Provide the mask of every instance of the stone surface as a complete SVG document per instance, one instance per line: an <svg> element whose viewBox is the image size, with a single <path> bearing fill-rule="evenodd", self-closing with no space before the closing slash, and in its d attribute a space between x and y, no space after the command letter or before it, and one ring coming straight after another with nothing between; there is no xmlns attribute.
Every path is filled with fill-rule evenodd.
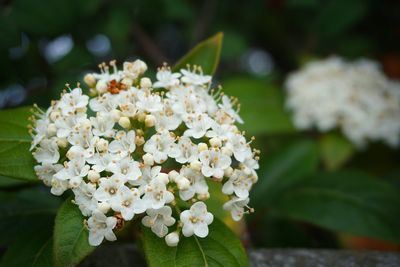
<svg viewBox="0 0 400 267"><path fill-rule="evenodd" d="M252 267L333 267L400 267L400 253L389 253L370 251L359 251L337 250L324 250L294 249L257 249L259 250L250 251L249 256Z"/></svg>
<svg viewBox="0 0 400 267"><path fill-rule="evenodd" d="M249 251L249 258L252 267L400 267L400 253L394 253L367 251L326 250L308 249L258 249ZM146 264L140 251L135 245L129 244L108 243L101 246L81 263L78 267L108 267L112 266L125 267L146 267Z"/></svg>

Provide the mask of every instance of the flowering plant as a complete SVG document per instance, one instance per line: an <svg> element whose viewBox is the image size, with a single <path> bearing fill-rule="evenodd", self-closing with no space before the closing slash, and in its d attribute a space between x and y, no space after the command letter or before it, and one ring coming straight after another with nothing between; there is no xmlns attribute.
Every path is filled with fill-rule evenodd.
<svg viewBox="0 0 400 267"><path fill-rule="evenodd" d="M258 166L257 150L252 150L249 143L234 123L243 122L234 108L237 101L216 90L211 89L211 76L203 74L201 67L187 68L175 73L166 65L158 69L155 82L144 76L147 66L143 61L125 62L122 70L118 70L115 61L100 65L101 73L86 74L84 80L90 89L90 97L84 94L80 86L63 92L60 100L54 101L46 111L36 110L34 122L32 148L34 157L39 164L34 167L39 178L50 187L53 194L60 195L69 188L75 196L73 201L88 219L89 243L94 246L100 245L104 238L110 241L116 240L114 229L140 214L147 214L141 222L160 237L164 237L169 247L178 245L180 231L186 237L194 235L205 238L208 234L208 226L213 220L213 214L209 212L203 201L209 198L207 179L223 183L222 192L231 198L222 208L230 211L234 220L240 220L246 211L250 189L257 180L256 170ZM181 212L175 208L178 201L184 201L191 207ZM175 230L169 233L169 227Z"/></svg>

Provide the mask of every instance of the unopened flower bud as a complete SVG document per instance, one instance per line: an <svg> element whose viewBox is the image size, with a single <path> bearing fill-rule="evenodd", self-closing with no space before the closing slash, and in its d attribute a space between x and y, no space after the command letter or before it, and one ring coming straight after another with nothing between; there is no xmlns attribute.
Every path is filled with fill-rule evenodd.
<svg viewBox="0 0 400 267"><path fill-rule="evenodd" d="M140 146L144 144L145 142L145 140L143 136L136 136L135 139L135 144L138 146Z"/></svg>
<svg viewBox="0 0 400 267"><path fill-rule="evenodd" d="M57 142L58 147L63 148L67 147L68 143L67 139L65 138L59 138L58 137Z"/></svg>
<svg viewBox="0 0 400 267"><path fill-rule="evenodd" d="M121 83L129 88L130 87L133 85L133 80L127 77L126 77L122 79Z"/></svg>
<svg viewBox="0 0 400 267"><path fill-rule="evenodd" d="M105 80L99 80L96 85L96 88L97 92L101 94L107 92L108 86Z"/></svg>
<svg viewBox="0 0 400 267"><path fill-rule="evenodd" d="M211 146L214 147L220 147L222 146L222 142L220 138L216 137L212 138L209 141Z"/></svg>
<svg viewBox="0 0 400 267"><path fill-rule="evenodd" d="M150 88L152 85L152 83L150 79L146 77L142 78L141 77L140 83L140 87L143 88Z"/></svg>
<svg viewBox="0 0 400 267"><path fill-rule="evenodd" d="M168 174L164 173L160 173L157 175L157 179L161 181L166 184L170 181L169 180Z"/></svg>
<svg viewBox="0 0 400 267"><path fill-rule="evenodd" d="M204 151L208 149L208 147L206 143L200 143L199 142L198 147L199 152Z"/></svg>
<svg viewBox="0 0 400 267"><path fill-rule="evenodd" d="M96 80L92 74L86 74L84 77L84 82L90 87L94 87L96 84Z"/></svg>
<svg viewBox="0 0 400 267"><path fill-rule="evenodd" d="M233 168L231 167L229 167L225 169L224 172L224 176L228 177L232 177L231 176L233 172Z"/></svg>
<svg viewBox="0 0 400 267"><path fill-rule="evenodd" d="M146 127L150 127L149 128L154 126L156 121L156 120L155 116L151 115L146 115L145 119L145 123Z"/></svg>
<svg viewBox="0 0 400 267"><path fill-rule="evenodd" d="M137 118L139 122L143 122L145 120L146 116L146 114L142 112L143 113L139 113L137 117Z"/></svg>
<svg viewBox="0 0 400 267"><path fill-rule="evenodd" d="M107 140L103 139L101 139L97 142L96 147L99 151L99 152L103 152L108 150L108 144L109 144Z"/></svg>
<svg viewBox="0 0 400 267"><path fill-rule="evenodd" d="M133 62L133 67L136 71L137 73L142 74L147 70L147 66L145 62L141 60L138 59Z"/></svg>
<svg viewBox="0 0 400 267"><path fill-rule="evenodd" d="M195 160L190 163L190 168L197 171L200 171L202 166L201 162L197 160Z"/></svg>
<svg viewBox="0 0 400 267"><path fill-rule="evenodd" d="M152 155L148 153L147 153L142 156L144 164L148 166L150 166L154 165L154 159Z"/></svg>
<svg viewBox="0 0 400 267"><path fill-rule="evenodd" d="M97 207L99 211L105 214L110 210L110 204L109 204L106 202L101 202L97 205L99 206Z"/></svg>
<svg viewBox="0 0 400 267"><path fill-rule="evenodd" d="M173 170L168 173L170 181L172 182L176 182L176 179L179 177L179 173L177 171Z"/></svg>
<svg viewBox="0 0 400 267"><path fill-rule="evenodd" d="M62 114L58 111L55 111L50 113L50 117L51 121L55 122L61 115Z"/></svg>
<svg viewBox="0 0 400 267"><path fill-rule="evenodd" d="M54 123L50 123L47 128L47 134L50 136L54 136L56 133L57 132L57 128Z"/></svg>
<svg viewBox="0 0 400 267"><path fill-rule="evenodd" d="M165 237L166 244L171 247L176 247L178 245L179 241L179 234L177 232L173 232L169 234Z"/></svg>
<svg viewBox="0 0 400 267"><path fill-rule="evenodd" d="M204 201L210 198L210 194L207 192L203 194L198 194L197 197L199 200Z"/></svg>
<svg viewBox="0 0 400 267"><path fill-rule="evenodd" d="M118 122L121 117L121 111L119 110L115 109L110 112L111 116L111 118L112 118L114 122Z"/></svg>
<svg viewBox="0 0 400 267"><path fill-rule="evenodd" d="M177 184L177 185L180 190L185 190L189 189L190 185L190 181L186 178L184 177L179 178L176 182Z"/></svg>
<svg viewBox="0 0 400 267"><path fill-rule="evenodd" d="M89 170L88 173L88 177L89 181L93 182L91 183L96 183L100 178L100 174L97 172L93 170Z"/></svg>
<svg viewBox="0 0 400 267"><path fill-rule="evenodd" d="M127 117L123 116L122 118L121 116L118 122L119 125L124 128L127 129L131 126L130 119Z"/></svg>

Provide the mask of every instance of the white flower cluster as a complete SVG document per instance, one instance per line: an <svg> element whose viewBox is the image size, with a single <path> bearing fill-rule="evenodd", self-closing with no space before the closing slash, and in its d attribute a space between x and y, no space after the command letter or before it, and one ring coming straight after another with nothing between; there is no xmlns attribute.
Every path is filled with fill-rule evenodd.
<svg viewBox="0 0 400 267"><path fill-rule="evenodd" d="M118 70L114 61L100 66L101 72L85 75L84 80L90 89L90 97L82 92L80 85L63 93L60 100L53 101L48 111L35 110L32 148L34 157L39 164L35 168L38 177L51 188L51 194L60 195L69 188L73 191L76 203L84 216L88 217L86 224L89 230L89 243L94 246L100 245L104 238L111 241L116 240L115 232L123 223L137 217L159 237L164 237L168 245L176 247L181 232L186 238L193 235L204 237L208 235L208 226L214 219L204 202L209 198L209 182L223 182L222 192L231 198L223 205L224 209L230 211L234 220L240 220L243 214L253 210L248 207L250 189L257 180L258 158L259 151L251 149L250 144L236 126L235 122L242 122L235 108L236 100L210 88L212 76L204 75L199 67L184 69L175 74L165 65L158 70L155 83L143 76L147 68L144 62L138 60L134 62L125 62L122 70ZM185 203L189 209L181 211L181 203Z"/></svg>
<svg viewBox="0 0 400 267"><path fill-rule="evenodd" d="M301 70L290 75L286 82L287 95L286 106L293 111L293 120L296 127L300 129L308 129L315 127L321 131L327 131L337 127L341 129L345 136L358 147L365 147L368 141L382 141L392 147L398 147L400 143L400 83L389 79L382 73L378 64L370 60L362 59L350 63L338 57L332 57L327 59L310 63Z"/></svg>

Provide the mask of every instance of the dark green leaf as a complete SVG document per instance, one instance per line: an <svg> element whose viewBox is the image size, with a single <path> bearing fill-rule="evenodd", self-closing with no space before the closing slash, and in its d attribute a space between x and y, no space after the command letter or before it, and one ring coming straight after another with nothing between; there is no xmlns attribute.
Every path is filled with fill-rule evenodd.
<svg viewBox="0 0 400 267"><path fill-rule="evenodd" d="M44 224L34 227L31 226L26 228L23 235L18 238L7 250L0 263L0 267L14 267L18 266L35 267L53 267L52 234L52 224Z"/></svg>
<svg viewBox="0 0 400 267"><path fill-rule="evenodd" d="M351 1L343 0L332 0L327 3L325 3L321 12L320 12L314 25L317 27L317 31L324 37L333 37L349 29L357 23L361 19L364 17L368 10L368 4L361 0L355 0Z"/></svg>
<svg viewBox="0 0 400 267"><path fill-rule="evenodd" d="M19 236L25 236L25 232L27 228L52 224L58 207L60 203L59 198L53 196L48 192L39 187L27 189L14 193L10 193L0 192L0 245L4 245L9 243Z"/></svg>
<svg viewBox="0 0 400 267"><path fill-rule="evenodd" d="M60 267L69 266L79 263L82 259L94 250L94 247L90 246L88 242L88 231L84 225L84 218L81 212L77 206L71 202L72 198L68 198L62 205L59 210L55 221L54 236L54 253L56 266Z"/></svg>
<svg viewBox="0 0 400 267"><path fill-rule="evenodd" d="M0 188L5 188L14 187L27 184L30 182L23 180L19 180L11 178L6 177L4 176L0 176Z"/></svg>
<svg viewBox="0 0 400 267"><path fill-rule="evenodd" d="M389 184L361 172L349 171L343 172L325 173L316 174L303 180L296 185L281 193L281 195L271 208L271 212L287 217L312 223L332 230L345 232L358 235L371 237L400 243L400 192Z"/></svg>
<svg viewBox="0 0 400 267"><path fill-rule="evenodd" d="M332 134L328 134L322 135L319 141L319 147L322 160L328 170L335 170L339 168L349 160L354 153L354 148L352 144L346 139L342 136L338 134L330 133Z"/></svg>
<svg viewBox="0 0 400 267"><path fill-rule="evenodd" d="M200 43L196 46L178 61L173 68L174 71L178 71L183 68L186 68L187 64L201 66L204 73L212 75L216 70L219 63L222 45L223 33L220 32L208 39Z"/></svg>
<svg viewBox="0 0 400 267"><path fill-rule="evenodd" d="M240 115L244 121L244 123L241 128L250 134L272 134L293 132L293 128L288 113L284 110L283 99L283 93L281 89L276 87L264 80L248 78L243 77L241 78L233 78L223 81L224 92L228 95L238 97L241 106Z"/></svg>
<svg viewBox="0 0 400 267"><path fill-rule="evenodd" d="M210 232L206 238L190 237L191 238L182 237L177 247L168 247L163 239L156 236L150 229L143 227L143 241L145 256L150 267L162 267L205 266L238 266L243 267L248 266L248 262L246 254L237 236L226 226L222 222L215 218L213 223L209 227Z"/></svg>
<svg viewBox="0 0 400 267"><path fill-rule="evenodd" d="M252 190L252 203L257 207L264 207L280 195L283 190L295 183L305 175L312 173L317 169L318 163L318 150L316 144L310 141L304 141L293 144L274 155L269 157L261 163L261 169L259 173L259 180Z"/></svg>
<svg viewBox="0 0 400 267"><path fill-rule="evenodd" d="M29 150L31 142L31 138L29 135L27 127L28 125L28 118L30 115L29 107L25 107L11 110L0 111L0 174L7 177L32 181L38 181L33 169L34 160Z"/></svg>

